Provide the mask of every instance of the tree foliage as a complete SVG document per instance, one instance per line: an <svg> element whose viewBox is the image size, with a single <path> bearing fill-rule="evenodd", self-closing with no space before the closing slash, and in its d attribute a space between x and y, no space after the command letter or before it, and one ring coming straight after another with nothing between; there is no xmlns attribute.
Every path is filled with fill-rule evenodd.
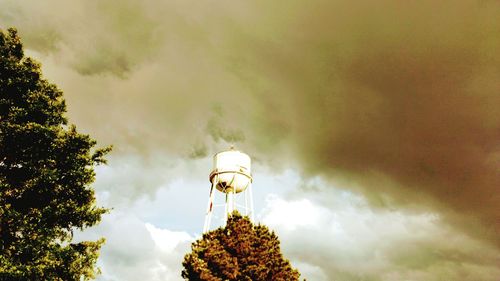
<svg viewBox="0 0 500 281"><path fill-rule="evenodd" d="M95 177L94 166L105 162L103 157L110 149L93 149L97 142L87 135L78 133L74 125L68 125L65 116L66 108L62 93L55 85L42 78L39 64L30 58L24 56L23 47L15 29L4 31L0 30L0 280L91 280L98 270L95 266L102 240L73 243L73 231L96 225L107 210L95 206L95 195L90 186Z"/></svg>
<svg viewBox="0 0 500 281"><path fill-rule="evenodd" d="M284 258L280 250L280 243L276 234L263 225L253 225L247 217L243 217L235 212L228 220L225 228L219 228L204 234L202 238L192 244L192 252L184 256L182 277L187 280L221 281L229 280L266 281L270 280L281 281L299 280L300 273L291 267L289 261Z"/></svg>

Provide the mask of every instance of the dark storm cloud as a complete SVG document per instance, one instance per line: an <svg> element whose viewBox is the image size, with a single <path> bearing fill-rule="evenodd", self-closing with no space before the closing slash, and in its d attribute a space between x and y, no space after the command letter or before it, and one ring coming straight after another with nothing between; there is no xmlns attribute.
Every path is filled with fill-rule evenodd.
<svg viewBox="0 0 500 281"><path fill-rule="evenodd" d="M130 1L82 1L67 3L60 1L49 1L37 3L22 1L2 1L1 24L5 29L9 25L16 27L23 32L23 41L34 50L45 54L56 53L65 47L69 47L71 59L67 61L75 70L84 75L90 75L110 73L122 77L128 73L133 67L154 55L156 47L160 45L160 37L154 36L157 29L158 23L154 21L140 2Z"/></svg>
<svg viewBox="0 0 500 281"><path fill-rule="evenodd" d="M230 129L224 124L225 118L224 119L225 114L224 109L216 105L213 116L207 121L206 132L212 137L215 142L220 142L218 141L223 140L229 143L235 143L244 142L245 138L243 131L236 129Z"/></svg>
<svg viewBox="0 0 500 281"><path fill-rule="evenodd" d="M279 110L268 109L268 117L280 120L273 115L285 113L286 119L280 119L291 132L286 136L307 173L343 177L361 185L361 191L375 203L384 194L392 204L427 203L439 208L449 208L450 218L460 220L466 217L485 226L475 233L498 241L500 225L498 188L500 184L499 162L500 126L500 66L499 22L494 20L499 15L498 2L472 2L450 5L428 2L402 3L389 1L384 3L367 1L360 6L340 3L311 5L295 13L293 18L281 19L279 11L273 21L286 21L287 28L275 38L252 38L255 43L248 39L248 51L255 49L248 65L268 77L267 83L278 83L284 87L266 97ZM271 86L255 89L262 92L270 90Z"/></svg>
<svg viewBox="0 0 500 281"><path fill-rule="evenodd" d="M195 157L211 153L220 141L233 142L262 161L273 165L300 167L305 175L342 179L352 188L362 193L375 205L388 207L417 205L437 209L452 222L477 235L499 244L500 128L500 21L500 4L496 1L364 1L353 3L349 1L289 1L285 3L212 1L197 4L189 1L151 2L85 2L66 7L57 1L49 5L9 2L2 14L2 24L17 25L29 48L55 56L55 65L47 64L49 76L65 90L73 120L105 142L115 143L119 153L131 152L148 154L152 151Z"/></svg>

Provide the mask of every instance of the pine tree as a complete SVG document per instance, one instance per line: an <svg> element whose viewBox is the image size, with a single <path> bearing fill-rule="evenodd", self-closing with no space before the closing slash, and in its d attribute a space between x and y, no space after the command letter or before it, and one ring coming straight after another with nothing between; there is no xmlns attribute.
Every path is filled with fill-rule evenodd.
<svg viewBox="0 0 500 281"><path fill-rule="evenodd" d="M291 267L289 261L284 258L280 250L280 243L276 234L263 225L253 225L247 217L243 217L236 212L228 218L227 225L223 228L219 228L204 234L202 238L192 244L192 252L184 256L182 276L185 280L222 281L230 280L265 281L271 280L284 281L299 280L300 273Z"/></svg>
<svg viewBox="0 0 500 281"><path fill-rule="evenodd" d="M74 125L68 125L65 116L66 108L62 93L55 85L42 78L39 64L30 58L24 56L23 47L15 29L4 31L0 30L0 280L91 280L98 271L95 265L103 240L72 243L74 230L83 229L97 224L102 216L107 210L95 206L95 195L90 185L94 180L94 166L106 161L102 158L110 149L93 149L97 142L86 135L78 133Z"/></svg>

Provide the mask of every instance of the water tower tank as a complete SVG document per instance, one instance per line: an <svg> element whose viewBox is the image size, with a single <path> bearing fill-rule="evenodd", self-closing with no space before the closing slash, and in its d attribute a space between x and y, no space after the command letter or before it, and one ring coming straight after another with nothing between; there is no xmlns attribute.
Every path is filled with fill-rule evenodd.
<svg viewBox="0 0 500 281"><path fill-rule="evenodd" d="M230 148L230 150L220 152L214 155L213 170L210 175L210 182L220 191L226 193L238 193L244 191L249 186L252 181L251 170L251 158L246 154Z"/></svg>

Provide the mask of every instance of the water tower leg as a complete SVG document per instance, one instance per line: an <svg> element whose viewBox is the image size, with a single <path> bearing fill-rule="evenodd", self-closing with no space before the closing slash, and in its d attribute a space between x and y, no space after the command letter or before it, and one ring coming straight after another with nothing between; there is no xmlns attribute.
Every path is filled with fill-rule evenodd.
<svg viewBox="0 0 500 281"><path fill-rule="evenodd" d="M226 193L225 212L225 222L226 222L228 218L232 213L234 210L234 193L231 191Z"/></svg>
<svg viewBox="0 0 500 281"><path fill-rule="evenodd" d="M245 210L245 214L243 215L248 216L249 216L250 213L249 204L248 187L247 187L244 192L244 196Z"/></svg>
<svg viewBox="0 0 500 281"><path fill-rule="evenodd" d="M230 215L232 214L236 207L236 193L234 189L233 190L231 195L232 199L231 202L231 206Z"/></svg>
<svg viewBox="0 0 500 281"><path fill-rule="evenodd" d="M250 219L253 223L254 219L254 212L253 199L253 195L252 184L249 184L248 188L247 189L249 200L249 215Z"/></svg>
<svg viewBox="0 0 500 281"><path fill-rule="evenodd" d="M209 198L205 220L204 224L203 233L209 232L208 231L210 227L211 219L213 211L213 207L215 191L214 184L212 184L210 190Z"/></svg>
<svg viewBox="0 0 500 281"><path fill-rule="evenodd" d="M225 193L225 202L224 217L223 226L225 226L228 218L229 200L230 202L229 195L228 193Z"/></svg>

